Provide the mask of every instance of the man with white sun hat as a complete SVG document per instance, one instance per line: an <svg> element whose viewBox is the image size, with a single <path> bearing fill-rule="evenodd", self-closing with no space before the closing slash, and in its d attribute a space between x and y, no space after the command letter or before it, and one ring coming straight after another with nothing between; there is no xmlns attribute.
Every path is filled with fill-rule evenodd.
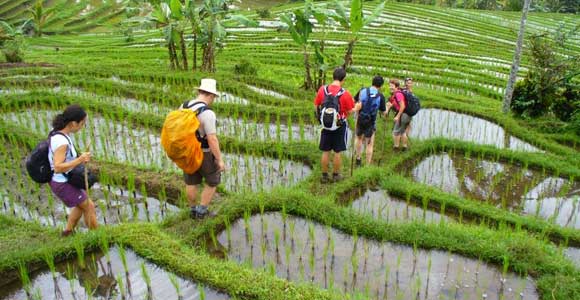
<svg viewBox="0 0 580 300"><path fill-rule="evenodd" d="M186 185L186 192L189 204L191 207L191 217L196 218L203 218L209 215L208 207L212 199L221 180L221 172L225 170L225 166L216 133L216 115L210 108L216 98L220 96L216 88L216 79L205 78L201 80L197 98L188 102L183 104L181 108L188 108L198 112L197 117L200 123L200 125L196 135L201 144L204 156L201 168L193 174L184 174L184 178ZM205 179L205 186L201 194L201 201L199 205L195 204L198 192L198 186L201 185L203 179Z"/></svg>

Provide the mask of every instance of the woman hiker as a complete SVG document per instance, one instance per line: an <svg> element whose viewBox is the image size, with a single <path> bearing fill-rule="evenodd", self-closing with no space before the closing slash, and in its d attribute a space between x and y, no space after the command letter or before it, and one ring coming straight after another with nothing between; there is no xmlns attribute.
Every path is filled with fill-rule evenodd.
<svg viewBox="0 0 580 300"><path fill-rule="evenodd" d="M65 236L72 234L81 216L84 216L85 224L91 229L96 229L98 225L96 216L95 205L92 200L88 198L86 191L78 188L68 183L66 173L81 164L89 162L91 158L91 152L85 152L78 156L70 135L78 132L85 126L87 114L79 105L74 104L67 107L63 113L56 115L52 122L53 130L50 135L50 143L48 156L51 168L54 172L51 182L49 184L52 191L67 207L72 208L69 213L67 223L62 235Z"/></svg>

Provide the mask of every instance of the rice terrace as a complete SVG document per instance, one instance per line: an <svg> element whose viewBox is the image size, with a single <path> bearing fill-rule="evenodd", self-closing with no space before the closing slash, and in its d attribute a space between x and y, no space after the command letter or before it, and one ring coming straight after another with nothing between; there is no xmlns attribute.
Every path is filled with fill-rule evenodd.
<svg viewBox="0 0 580 300"><path fill-rule="evenodd" d="M494 299L580 299L580 3L576 0L402 0L398 1L200 0L0 0L0 299Z"/></svg>

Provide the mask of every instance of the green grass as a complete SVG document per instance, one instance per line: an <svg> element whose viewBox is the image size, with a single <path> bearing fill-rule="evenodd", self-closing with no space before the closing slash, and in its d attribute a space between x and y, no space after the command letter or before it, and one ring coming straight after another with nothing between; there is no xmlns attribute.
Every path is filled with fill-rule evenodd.
<svg viewBox="0 0 580 300"><path fill-rule="evenodd" d="M365 35L377 37L390 36L403 51L395 52L364 42L357 44L354 51L355 70L347 76L346 86L353 94L377 73L389 78L412 76L417 84L415 90L425 108L438 108L466 114L492 122L508 130L510 134L544 151L540 153L524 153L441 138L412 142L412 150L402 155L391 152L390 121L378 123L373 166L356 169L350 178L350 157L344 157L342 171L346 178L341 184L321 185L318 141L250 141L218 133L223 150L243 154L296 160L313 167L312 175L290 188L278 187L267 193L233 193L220 186L220 198L210 206L219 216L199 222L190 219L185 211L158 224L137 223L105 228L68 239L59 238L59 230L20 221L8 216L0 216L0 274L14 273L23 262L31 270L44 265L43 254L50 253L61 260L75 254L75 243L81 243L88 251L97 248L103 238L114 244L128 246L147 259L173 272L241 299L342 299L346 297L309 285L293 283L230 261L213 258L205 249L208 238L247 213L259 213L261 205L268 211L283 211L342 231L375 240L448 251L501 266L507 257L511 271L533 276L542 299L580 299L580 270L562 256L560 247L580 245L580 230L560 227L545 220L519 214L475 200L449 194L406 177L410 163L443 151L520 166L565 178L580 178L579 137L558 123L553 131L546 131L553 124L553 119L523 120L500 113L502 92L509 69L497 61L511 62L514 47L505 41L515 41L519 13L460 10L390 2L384 12L385 24L363 29ZM53 1L49 4L63 8L47 27L50 33L78 33L96 30L100 35L61 34L28 39L27 62L56 64L48 68L31 67L0 69L0 88L21 89L30 93L19 95L0 95L0 113L63 109L68 104L79 103L90 111L114 122L126 122L135 128L161 129L165 116L148 111L130 110L117 103L105 102L112 97L133 98L147 106L172 109L193 96L201 78L212 77L218 79L218 89L248 100L248 106L216 102L213 108L219 118L238 117L247 121L315 125L312 102L315 92L299 89L303 74L302 57L288 34L274 30L235 32L217 56L217 74L169 70L167 52L161 43L147 40L162 38L160 30L135 33L135 40L128 44L113 25L125 17L121 8L100 7L83 17L78 15L82 8L65 1ZM419 206L428 198L430 210L464 218L461 224L387 223L356 212L344 204L354 199L349 196L372 185ZM186 206L181 175L151 166L137 166L98 159L91 167L98 173L122 186L143 186L149 195L166 195L170 203ZM29 150L44 136L1 119L0 136L7 145ZM532 13L527 34L540 31L537 26L556 29L558 18L574 24L576 16ZM259 69L257 76L239 76L232 71L243 57ZM248 89L247 84L286 95L288 100L276 99ZM77 88L95 96L77 96L53 91L54 86ZM12 11L26 1L0 2L0 14ZM269 8L274 15L300 7L300 2ZM341 58L345 46L328 44L326 52ZM328 40L347 41L347 33L331 30ZM248 16L256 16L255 9L264 1L250 1ZM155 45L143 48L126 47L147 43ZM528 67L529 57L525 54L521 62ZM311 37L318 40L323 34L315 31ZM47 78L9 78L29 75ZM577 53L580 48L576 42L570 51ZM365 2L365 10L377 4ZM110 80L114 76L130 84Z"/></svg>

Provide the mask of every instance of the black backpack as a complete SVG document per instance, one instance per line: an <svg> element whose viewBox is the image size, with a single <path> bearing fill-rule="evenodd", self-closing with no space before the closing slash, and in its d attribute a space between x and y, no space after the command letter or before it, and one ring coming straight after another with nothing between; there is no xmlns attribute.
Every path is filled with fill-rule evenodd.
<svg viewBox="0 0 580 300"><path fill-rule="evenodd" d="M53 174L48 157L50 145L50 141L53 136L58 134L62 135L66 137L63 133L57 132L51 132L46 140L39 143L33 150L26 160L26 168L29 175L35 182L40 183L47 183L51 181Z"/></svg>
<svg viewBox="0 0 580 300"><path fill-rule="evenodd" d="M328 86L324 86L324 99L320 107L319 118L320 122L324 129L333 131L336 130L342 126L344 121L340 117L340 103L339 98L346 92L342 87L336 95L332 95L328 90Z"/></svg>
<svg viewBox="0 0 580 300"><path fill-rule="evenodd" d="M381 98L378 92L372 96L370 93L370 88L364 88L359 93L359 99L362 103L362 107L359 113L358 121L358 126L361 128L367 128L373 125L381 102ZM363 94L363 90L365 93L367 94Z"/></svg>
<svg viewBox="0 0 580 300"><path fill-rule="evenodd" d="M421 107L419 98L416 96L411 92L407 90L402 90L402 92L405 97L406 106L404 112L405 113L411 117L415 116L417 114Z"/></svg>

